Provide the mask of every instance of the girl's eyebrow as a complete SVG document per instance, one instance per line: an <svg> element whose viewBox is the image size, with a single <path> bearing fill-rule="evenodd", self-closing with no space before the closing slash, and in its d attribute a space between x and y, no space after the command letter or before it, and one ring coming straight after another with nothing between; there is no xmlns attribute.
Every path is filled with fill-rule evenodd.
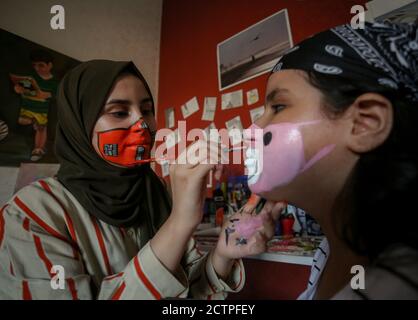
<svg viewBox="0 0 418 320"><path fill-rule="evenodd" d="M128 105L128 106L132 104L132 101L127 99L111 99L105 104L108 105L115 104L124 105ZM148 102L152 102L152 99L150 97L146 97L140 101L140 104Z"/></svg>
<svg viewBox="0 0 418 320"><path fill-rule="evenodd" d="M130 105L132 102L130 100L122 99L113 99L109 100L106 104L107 105L113 104Z"/></svg>
<svg viewBox="0 0 418 320"><path fill-rule="evenodd" d="M148 97L143 99L140 101L140 105L141 104L149 102L153 102L154 101L150 98L152 97Z"/></svg>
<svg viewBox="0 0 418 320"><path fill-rule="evenodd" d="M278 94L288 94L291 92L287 89L281 88L276 88L267 95L266 100L267 104L268 102L272 102Z"/></svg>

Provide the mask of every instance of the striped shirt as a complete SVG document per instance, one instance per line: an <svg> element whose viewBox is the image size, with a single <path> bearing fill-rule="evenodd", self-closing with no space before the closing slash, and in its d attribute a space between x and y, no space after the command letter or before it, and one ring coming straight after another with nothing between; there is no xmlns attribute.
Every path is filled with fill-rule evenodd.
<svg viewBox="0 0 418 320"><path fill-rule="evenodd" d="M320 277L325 266L329 255L329 246L328 242L325 237L321 242L318 248L315 253L313 260L313 263L311 268L311 272L306 290L298 297L298 300L313 300L316 292Z"/></svg>
<svg viewBox="0 0 418 320"><path fill-rule="evenodd" d="M48 178L36 182L20 190L0 211L0 299L158 299L171 298L224 299L228 292L237 292L244 286L245 278L243 265L241 259L235 262L228 281L224 281L218 277L211 262L211 252L204 254L197 249L194 239L190 240L181 262L181 269L175 276L162 264L154 254L148 241L141 240L138 228L119 228L105 223L90 215L80 204L71 193L54 178ZM56 289L52 284L60 275L55 266L62 266L65 273L65 287Z"/></svg>

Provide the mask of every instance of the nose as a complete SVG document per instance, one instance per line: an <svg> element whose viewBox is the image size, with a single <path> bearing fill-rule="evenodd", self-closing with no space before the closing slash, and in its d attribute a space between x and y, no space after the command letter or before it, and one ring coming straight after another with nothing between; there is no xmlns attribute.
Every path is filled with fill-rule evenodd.
<svg viewBox="0 0 418 320"><path fill-rule="evenodd" d="M270 120L268 116L265 111L265 113L257 119L253 124L261 128L265 128L269 123Z"/></svg>

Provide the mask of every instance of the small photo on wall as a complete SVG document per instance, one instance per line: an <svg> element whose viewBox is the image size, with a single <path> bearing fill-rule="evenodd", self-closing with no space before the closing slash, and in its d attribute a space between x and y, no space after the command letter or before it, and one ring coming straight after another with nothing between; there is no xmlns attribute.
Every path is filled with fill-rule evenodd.
<svg viewBox="0 0 418 320"><path fill-rule="evenodd" d="M284 52L293 46L293 42L290 27L288 16L287 9L283 9L233 36L218 44L217 49L219 90L221 91L270 71L278 61Z"/></svg>
<svg viewBox="0 0 418 320"><path fill-rule="evenodd" d="M242 140L242 136L243 128L240 116L237 116L232 119L228 121L225 122L225 125L228 131L230 137L230 141L232 145L240 144Z"/></svg>
<svg viewBox="0 0 418 320"><path fill-rule="evenodd" d="M249 91L247 91L247 103L248 105L252 105L258 102L259 100L259 96L258 91L257 89L253 89Z"/></svg>
<svg viewBox="0 0 418 320"><path fill-rule="evenodd" d="M205 97L204 102L204 110L202 114L202 120L207 121L214 121L216 109L217 98L215 97Z"/></svg>
<svg viewBox="0 0 418 320"><path fill-rule="evenodd" d="M195 97L191 99L183 105L181 107L182 114L184 119L188 118L190 116L199 110L199 106L198 102L197 97Z"/></svg>
<svg viewBox="0 0 418 320"><path fill-rule="evenodd" d="M0 28L0 89L0 166L18 166L22 163L58 163L54 151L55 134L57 119L56 93L60 81L67 71L78 65L79 61L43 46L37 44L4 30Z"/></svg>
<svg viewBox="0 0 418 320"><path fill-rule="evenodd" d="M222 95L221 100L222 98L221 109L224 110L240 107L243 106L243 90L238 90L236 91L223 94Z"/></svg>

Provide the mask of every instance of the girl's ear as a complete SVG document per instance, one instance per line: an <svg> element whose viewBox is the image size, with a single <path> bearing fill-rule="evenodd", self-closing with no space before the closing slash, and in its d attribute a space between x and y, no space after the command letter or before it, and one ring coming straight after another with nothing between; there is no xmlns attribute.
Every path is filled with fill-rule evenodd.
<svg viewBox="0 0 418 320"><path fill-rule="evenodd" d="M393 124L393 110L392 103L386 98L379 94L373 93L367 93L358 97L350 107L349 118L351 125L351 129L347 137L347 147L356 153L364 153L373 150L382 144L388 137L391 131Z"/></svg>

